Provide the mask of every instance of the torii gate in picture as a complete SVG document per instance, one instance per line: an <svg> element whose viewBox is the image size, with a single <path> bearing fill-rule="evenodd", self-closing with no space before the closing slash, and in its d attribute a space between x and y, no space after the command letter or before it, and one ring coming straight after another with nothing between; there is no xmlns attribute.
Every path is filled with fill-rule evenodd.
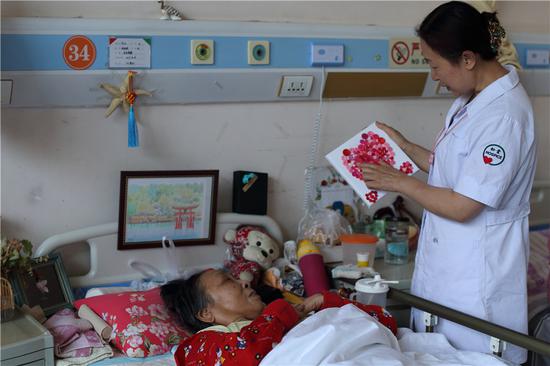
<svg viewBox="0 0 550 366"><path fill-rule="evenodd" d="M184 218L186 222L186 228L193 228L194 226L195 214L194 209L198 207L198 203L197 205L187 206L175 206L171 207L175 210L176 219L175 220L175 230L182 229Z"/></svg>

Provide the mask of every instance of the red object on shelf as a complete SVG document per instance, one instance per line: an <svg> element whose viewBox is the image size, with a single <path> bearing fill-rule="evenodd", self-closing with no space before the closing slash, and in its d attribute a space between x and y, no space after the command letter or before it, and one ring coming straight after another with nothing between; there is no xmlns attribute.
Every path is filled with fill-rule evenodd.
<svg viewBox="0 0 550 366"><path fill-rule="evenodd" d="M311 253L301 257L298 263L303 276L304 286L307 297L319 293L329 290L330 287L328 277L326 272L322 255L318 253Z"/></svg>

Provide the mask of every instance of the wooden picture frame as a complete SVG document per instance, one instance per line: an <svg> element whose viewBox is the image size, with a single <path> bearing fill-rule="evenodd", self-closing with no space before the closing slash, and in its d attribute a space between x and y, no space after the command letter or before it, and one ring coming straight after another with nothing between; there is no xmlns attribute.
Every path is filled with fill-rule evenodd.
<svg viewBox="0 0 550 366"><path fill-rule="evenodd" d="M49 316L64 308L71 308L74 298L69 280L64 268L60 254L52 254L47 257L43 257L33 260L30 272L22 271L18 271L10 273L10 279L13 289L15 302L18 306L27 305L31 307L38 305L43 309L45 315Z"/></svg>
<svg viewBox="0 0 550 366"><path fill-rule="evenodd" d="M119 213L118 250L154 248L162 248L162 237L165 236L173 240L176 246L214 244L215 239L217 194L219 170L199 170L195 171L121 171Z"/></svg>

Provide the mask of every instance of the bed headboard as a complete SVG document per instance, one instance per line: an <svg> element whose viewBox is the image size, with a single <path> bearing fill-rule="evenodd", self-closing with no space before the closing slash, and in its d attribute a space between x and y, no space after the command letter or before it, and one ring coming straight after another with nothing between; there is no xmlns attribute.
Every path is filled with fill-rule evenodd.
<svg viewBox="0 0 550 366"><path fill-rule="evenodd" d="M534 182L533 187L531 194L531 212L529 218L529 225L534 226L546 224L550 224L550 180L541 180Z"/></svg>
<svg viewBox="0 0 550 366"><path fill-rule="evenodd" d="M86 274L70 277L71 287L81 287L130 281L142 277L137 271L130 267L130 263L137 261L150 264L166 273L166 254L162 248L127 250L121 251L117 250L117 239L118 223L109 223L102 225L94 226L52 236L44 241L36 250L34 256L40 256L48 254L65 246L77 243L86 242L89 249L89 256L84 256L90 263L83 263L90 268ZM227 246L223 241L223 236L228 229L233 229L241 224L262 225L282 246L283 238L279 225L270 216L238 214L234 213L218 213L216 223L216 236L214 245L187 246L175 248L181 259L180 269L205 266L222 263L225 258L225 253ZM81 260L82 256L72 252L70 248L63 253L63 260L66 267L71 266L71 261Z"/></svg>

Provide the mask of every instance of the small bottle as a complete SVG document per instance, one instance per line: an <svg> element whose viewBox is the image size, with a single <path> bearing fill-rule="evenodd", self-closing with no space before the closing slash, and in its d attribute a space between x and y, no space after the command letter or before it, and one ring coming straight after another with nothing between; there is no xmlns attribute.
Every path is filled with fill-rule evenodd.
<svg viewBox="0 0 550 366"><path fill-rule="evenodd" d="M297 258L298 256L298 265L303 276L304 288L307 296L309 296L329 290L330 286L324 265L324 261L319 249L315 244L308 240L301 240L298 245Z"/></svg>
<svg viewBox="0 0 550 366"><path fill-rule="evenodd" d="M384 258L385 263L392 264L406 264L408 261L409 251L408 242L409 222L409 218L390 218L386 220L386 242Z"/></svg>

